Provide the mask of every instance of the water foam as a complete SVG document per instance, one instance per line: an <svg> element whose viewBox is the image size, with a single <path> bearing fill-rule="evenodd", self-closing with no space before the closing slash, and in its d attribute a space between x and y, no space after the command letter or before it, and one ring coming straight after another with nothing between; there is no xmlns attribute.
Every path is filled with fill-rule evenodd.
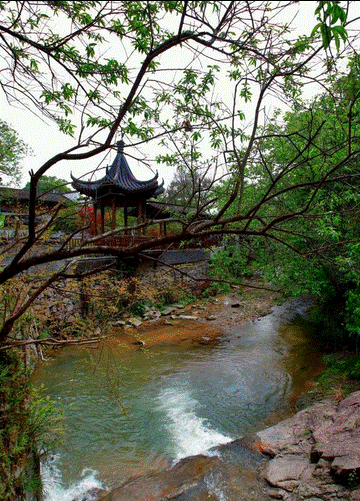
<svg viewBox="0 0 360 501"><path fill-rule="evenodd" d="M176 460L189 456L205 453L214 447L232 441L233 439L212 428L207 420L196 415L196 409L200 405L190 394L190 392L182 388L168 388L161 391L159 397L161 410L165 411L167 419L166 428L170 433L173 446L173 452Z"/></svg>
<svg viewBox="0 0 360 501"><path fill-rule="evenodd" d="M229 498L226 494L226 481L222 476L221 472L210 472L205 478L205 484L207 488L210 495L212 494L216 496L219 501L228 501Z"/></svg>
<svg viewBox="0 0 360 501"><path fill-rule="evenodd" d="M42 465L41 473L43 484L43 489L44 501L72 501L78 499L90 501L96 498L96 490L103 488L101 482L96 478L97 472L90 468L83 469L81 477L77 482L73 482L67 487L64 486L62 482L61 474L56 464L59 460L59 456L53 456L53 458Z"/></svg>

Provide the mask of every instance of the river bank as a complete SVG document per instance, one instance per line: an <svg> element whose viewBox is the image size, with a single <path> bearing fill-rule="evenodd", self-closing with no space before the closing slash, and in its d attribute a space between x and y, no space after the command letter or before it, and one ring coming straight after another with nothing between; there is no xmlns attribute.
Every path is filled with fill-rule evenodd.
<svg viewBox="0 0 360 501"><path fill-rule="evenodd" d="M109 338L110 342L121 343L125 349L130 351L143 346L168 345L175 344L186 347L193 345L211 346L232 329L249 323L270 313L276 304L279 293L266 289L246 287L239 289L234 289L229 293L213 298L206 299L183 306L177 305L167 308L167 312L163 313L161 317L150 320L137 319L134 326L128 324L124 326L124 322L118 322L111 328Z"/></svg>

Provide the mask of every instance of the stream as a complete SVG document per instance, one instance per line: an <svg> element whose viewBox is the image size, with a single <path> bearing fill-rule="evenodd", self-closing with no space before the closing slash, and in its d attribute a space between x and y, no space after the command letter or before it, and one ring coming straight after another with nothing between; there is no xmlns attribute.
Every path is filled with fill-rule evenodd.
<svg viewBox="0 0 360 501"><path fill-rule="evenodd" d="M76 498L89 499L85 493L95 488L107 488L120 483L133 476L161 470L183 458L203 453L222 456L226 465L226 472L212 472L201 489L178 500L201 501L207 499L225 501L243 498L241 492L247 492L246 500L261 501L261 486L256 486L255 479L259 461L246 450L232 446L231 442L239 437L249 435L289 414L296 399L305 391L308 384L322 368L321 356L309 336L311 328L306 318L307 303L302 300L274 308L273 314L232 330L211 347L154 346L133 351L114 349L114 345L105 341L99 348L68 347L38 366L33 376L34 384L61 405L64 415L64 434L62 443L42 467L45 501L71 501Z"/></svg>

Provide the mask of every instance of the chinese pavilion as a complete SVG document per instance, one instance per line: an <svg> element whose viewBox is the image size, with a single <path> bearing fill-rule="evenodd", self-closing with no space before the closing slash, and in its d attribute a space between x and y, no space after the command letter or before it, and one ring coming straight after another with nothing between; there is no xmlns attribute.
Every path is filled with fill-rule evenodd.
<svg viewBox="0 0 360 501"><path fill-rule="evenodd" d="M101 212L101 233L104 233L105 207L112 207L111 229L115 229L116 225L116 209L121 206L124 210L124 226L128 227L128 207L136 208L139 235L144 232L146 220L146 201L150 198L155 198L164 192L163 181L160 185L157 180L158 173L152 179L144 181L137 180L130 169L124 154L124 141L117 142L118 150L114 161L111 167L106 169L106 173L104 177L95 181L84 181L75 178L71 175L73 181L72 185L75 190L93 200L95 226L97 219L97 212L99 208Z"/></svg>

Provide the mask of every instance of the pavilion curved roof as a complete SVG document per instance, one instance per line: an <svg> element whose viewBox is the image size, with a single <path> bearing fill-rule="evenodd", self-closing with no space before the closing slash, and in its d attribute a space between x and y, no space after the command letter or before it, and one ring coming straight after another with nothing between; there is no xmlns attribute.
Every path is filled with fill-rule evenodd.
<svg viewBox="0 0 360 501"><path fill-rule="evenodd" d="M152 179L144 181L136 179L129 167L123 151L124 145L124 141L119 141L117 154L111 167L106 169L106 173L104 177L98 180L92 181L85 181L74 178L71 173L73 188L77 191L96 200L108 195L120 198L126 198L128 202L139 199L147 199L152 197L156 198L159 195L164 192L164 182L158 184L158 172Z"/></svg>

